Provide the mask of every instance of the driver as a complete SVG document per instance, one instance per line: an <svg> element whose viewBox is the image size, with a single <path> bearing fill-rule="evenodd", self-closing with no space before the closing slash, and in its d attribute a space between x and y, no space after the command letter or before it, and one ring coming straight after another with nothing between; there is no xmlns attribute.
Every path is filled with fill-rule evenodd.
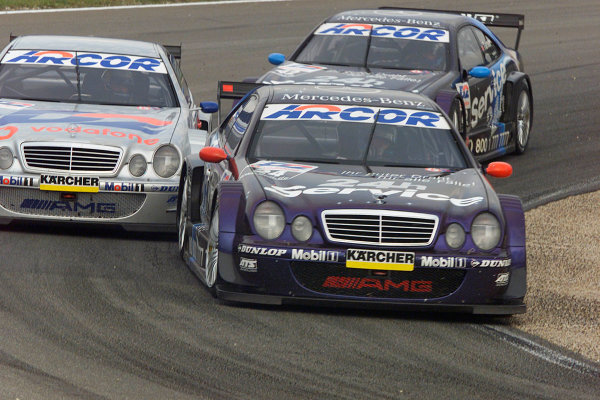
<svg viewBox="0 0 600 400"><path fill-rule="evenodd" d="M132 95L134 83L131 71L115 70L105 70L102 74L101 79L109 101L121 104L126 104L130 102Z"/></svg>

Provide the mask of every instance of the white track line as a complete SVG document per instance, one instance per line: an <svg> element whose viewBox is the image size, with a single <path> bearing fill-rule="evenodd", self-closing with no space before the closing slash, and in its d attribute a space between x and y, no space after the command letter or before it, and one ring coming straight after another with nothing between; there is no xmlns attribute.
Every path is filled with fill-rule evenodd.
<svg viewBox="0 0 600 400"><path fill-rule="evenodd" d="M577 372L600 377L600 368L596 365L575 359L534 341L520 334L516 330L487 324L485 325L474 325L479 329L496 336L514 346L545 361Z"/></svg>
<svg viewBox="0 0 600 400"><path fill-rule="evenodd" d="M0 15L20 14L37 13L50 13L67 12L90 11L100 11L113 10L128 9L151 8L177 7L190 6L200 6L217 5L241 3L255 3L291 1L289 0L222 0L220 1L198 2L182 3L160 4L137 5L121 6L88 7L80 8L45 9L29 10L0 11Z"/></svg>

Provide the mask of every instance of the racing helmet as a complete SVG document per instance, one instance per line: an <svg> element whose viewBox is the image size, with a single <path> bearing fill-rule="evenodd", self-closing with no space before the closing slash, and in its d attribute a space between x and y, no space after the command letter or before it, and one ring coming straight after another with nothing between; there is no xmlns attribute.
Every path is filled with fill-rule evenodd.
<svg viewBox="0 0 600 400"><path fill-rule="evenodd" d="M125 103L129 101L132 95L134 84L133 76L131 71L117 70L105 70L102 74L102 82L110 100L121 103Z"/></svg>

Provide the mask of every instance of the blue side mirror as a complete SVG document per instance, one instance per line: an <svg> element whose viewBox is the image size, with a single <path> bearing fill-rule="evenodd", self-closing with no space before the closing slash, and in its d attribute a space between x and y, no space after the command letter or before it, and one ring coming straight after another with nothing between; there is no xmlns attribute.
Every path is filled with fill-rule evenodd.
<svg viewBox="0 0 600 400"><path fill-rule="evenodd" d="M469 75L476 78L487 78L491 76L492 72L490 68L485 67L481 66L478 66L473 68L469 71Z"/></svg>
<svg viewBox="0 0 600 400"><path fill-rule="evenodd" d="M269 53L268 60L269 62L274 65L278 65L282 64L285 60L285 55L284 55L280 53L271 53L270 55Z"/></svg>
<svg viewBox="0 0 600 400"><path fill-rule="evenodd" d="M206 113L214 113L218 111L218 104L214 102L208 101L204 102L201 102L200 105L199 104L201 110Z"/></svg>

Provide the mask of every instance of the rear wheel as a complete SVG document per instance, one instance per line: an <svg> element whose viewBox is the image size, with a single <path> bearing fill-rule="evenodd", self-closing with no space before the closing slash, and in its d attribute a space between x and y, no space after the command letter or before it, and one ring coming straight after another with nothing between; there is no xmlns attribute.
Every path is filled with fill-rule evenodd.
<svg viewBox="0 0 600 400"><path fill-rule="evenodd" d="M521 90L518 97L515 113L514 122L515 120L516 144L516 153L520 154L524 153L528 144L530 134L532 113L531 112L531 102L529 90L527 82L523 81Z"/></svg>
<svg viewBox="0 0 600 400"><path fill-rule="evenodd" d="M218 207L215 207L209 229L209 235L206 249L205 250L205 283L210 293L213 297L216 297L216 289L215 285L218 277L218 265L219 253L218 249L219 227L219 212Z"/></svg>

